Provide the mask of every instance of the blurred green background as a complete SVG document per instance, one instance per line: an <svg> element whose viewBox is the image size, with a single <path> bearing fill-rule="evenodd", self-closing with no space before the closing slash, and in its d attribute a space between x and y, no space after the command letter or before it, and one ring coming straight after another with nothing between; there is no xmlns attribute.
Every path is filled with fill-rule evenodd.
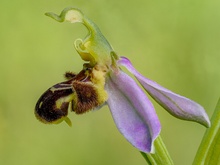
<svg viewBox="0 0 220 165"><path fill-rule="evenodd" d="M82 0L40 0L36 1L30 0L0 0L0 18L1 22L0 31L0 78L0 165L21 165L25 164L36 165L79 165L91 165L95 164L116 165L124 164L129 165L142 165L146 164L139 152L129 144L117 130L107 107L97 111L78 116L73 113L69 115L74 125L70 128L64 123L57 125L45 125L36 120L34 113L35 104L42 93L51 86L63 80L64 71L80 71L83 62L74 49L73 44L75 39L84 37L87 33L85 27L79 24L58 23L48 17L44 16L45 12L52 11L59 14L65 7L71 6L79 8L98 25L118 54L129 57L137 69L149 78L154 80L165 87L196 101L205 107L210 117L219 97L220 85L220 2L216 0L177 0L173 1L163 0L152 1L148 0L123 1L113 0L92 0L88 1ZM175 163L179 165L187 165L191 164L203 135L205 131L204 127L196 123L178 120L167 113L153 101L162 125L162 137Z"/></svg>

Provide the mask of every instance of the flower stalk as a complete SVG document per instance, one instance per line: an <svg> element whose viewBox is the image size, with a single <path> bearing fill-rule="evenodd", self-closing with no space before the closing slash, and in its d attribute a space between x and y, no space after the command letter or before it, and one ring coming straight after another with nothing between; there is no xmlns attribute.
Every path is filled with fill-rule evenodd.
<svg viewBox="0 0 220 165"><path fill-rule="evenodd" d="M161 165L163 164L172 165L174 164L173 161L170 156L167 150L165 145L162 140L161 136L157 136L159 137L155 140L154 145L155 149L155 153L148 154L143 152L141 152L142 155L148 163L150 165Z"/></svg>
<svg viewBox="0 0 220 165"><path fill-rule="evenodd" d="M205 134L199 148L193 163L193 165L206 165L208 164L213 165L211 164L216 165L220 163L220 122L220 97L219 99L215 109L214 113L211 119L211 121L212 127L206 130Z"/></svg>

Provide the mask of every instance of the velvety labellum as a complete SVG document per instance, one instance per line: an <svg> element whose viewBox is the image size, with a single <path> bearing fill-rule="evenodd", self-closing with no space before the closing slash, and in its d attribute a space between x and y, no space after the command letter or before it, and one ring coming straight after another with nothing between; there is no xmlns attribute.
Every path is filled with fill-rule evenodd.
<svg viewBox="0 0 220 165"><path fill-rule="evenodd" d="M70 103L73 97L73 93L74 93L71 83L70 85L68 80L67 82L65 82L59 83L50 88L41 96L36 105L35 109L35 113L38 119L43 122L47 123L56 121L62 118L63 117L67 116L68 112L68 109L71 104Z"/></svg>
<svg viewBox="0 0 220 165"><path fill-rule="evenodd" d="M45 92L43 94L38 101L35 108L35 114L37 118L41 121L45 123L58 123L64 119L68 114L68 110L74 111L77 114L82 114L90 110L91 110L100 105L97 92L97 87L91 82L90 78L90 74L91 70L87 68L87 69L82 70L81 72L76 75L74 73L68 72L64 75L68 80L64 82L59 83L55 85L50 88Z"/></svg>

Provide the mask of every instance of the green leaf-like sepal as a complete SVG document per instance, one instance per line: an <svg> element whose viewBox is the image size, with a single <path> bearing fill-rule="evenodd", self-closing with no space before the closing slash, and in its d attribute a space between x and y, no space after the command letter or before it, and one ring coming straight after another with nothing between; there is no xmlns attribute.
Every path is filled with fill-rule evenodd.
<svg viewBox="0 0 220 165"><path fill-rule="evenodd" d="M96 65L97 64L107 66L107 69L111 64L112 66L112 54L116 54L113 50L109 43L102 34L100 30L97 25L85 16L79 9L73 8L69 7L71 8L66 8L62 11L60 15L59 15L49 12L45 14L59 22L64 22L66 21L72 23L76 23L78 22L84 24L88 30L89 33L87 35L84 39L85 40L79 39L77 39L74 44L77 51L80 55L83 60L85 61L89 61L89 63L92 67ZM114 59L117 58L118 57L114 57Z"/></svg>

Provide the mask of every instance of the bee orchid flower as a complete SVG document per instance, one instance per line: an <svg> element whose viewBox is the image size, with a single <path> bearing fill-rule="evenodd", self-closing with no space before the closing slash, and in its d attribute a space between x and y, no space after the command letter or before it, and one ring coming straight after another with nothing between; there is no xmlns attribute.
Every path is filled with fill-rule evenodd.
<svg viewBox="0 0 220 165"><path fill-rule="evenodd" d="M69 109L79 115L94 109L98 109L104 105L108 105L116 125L121 134L135 147L142 152L153 153L153 143L160 133L161 129L161 125L153 105L143 90L136 81L122 70L122 66L132 73L150 96L172 115L180 119L197 122L207 127L210 127L210 121L203 107L197 103L187 98L174 93L151 80L145 77L136 70L128 58L120 56L115 52L109 43L102 34L98 27L79 10L75 8L66 8L58 15L49 12L45 14L59 22L67 21L73 23L78 22L84 24L88 30L88 34L83 40L78 38L75 42L75 48L81 57L85 62L82 71L77 74L68 71L65 75L67 80L57 84L48 89L40 98L37 103L35 109L35 114L38 119L45 123L59 123L63 120L70 124L70 121L67 117Z"/></svg>

